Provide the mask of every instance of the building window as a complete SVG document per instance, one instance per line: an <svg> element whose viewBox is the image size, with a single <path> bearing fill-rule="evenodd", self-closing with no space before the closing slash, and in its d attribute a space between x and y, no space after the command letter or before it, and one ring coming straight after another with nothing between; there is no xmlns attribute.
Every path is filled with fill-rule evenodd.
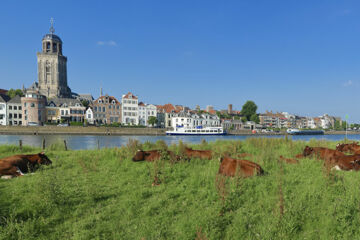
<svg viewBox="0 0 360 240"><path fill-rule="evenodd" d="M9 110L12 110L12 106L10 104L9 106Z"/></svg>
<svg viewBox="0 0 360 240"><path fill-rule="evenodd" d="M17 110L17 106L14 106L14 110Z"/></svg>
<svg viewBox="0 0 360 240"><path fill-rule="evenodd" d="M103 110L104 113L106 110L106 108L105 107L102 108Z"/></svg>
<svg viewBox="0 0 360 240"><path fill-rule="evenodd" d="M10 112L9 116L9 119L12 119L12 114Z"/></svg>
<svg viewBox="0 0 360 240"><path fill-rule="evenodd" d="M14 114L14 118L17 118L17 114Z"/></svg>
<svg viewBox="0 0 360 240"><path fill-rule="evenodd" d="M32 107L35 107L35 104L33 103L32 102L30 106Z"/></svg>
<svg viewBox="0 0 360 240"><path fill-rule="evenodd" d="M19 105L18 110L22 110L22 107L20 106Z"/></svg>

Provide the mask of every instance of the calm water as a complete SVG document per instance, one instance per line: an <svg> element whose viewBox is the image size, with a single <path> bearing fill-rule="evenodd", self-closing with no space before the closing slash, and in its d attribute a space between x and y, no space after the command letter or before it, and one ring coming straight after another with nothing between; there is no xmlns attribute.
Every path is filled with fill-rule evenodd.
<svg viewBox="0 0 360 240"><path fill-rule="evenodd" d="M106 147L118 147L126 144L131 139L135 139L141 142L149 141L154 143L158 140L163 140L168 144L177 144L179 140L189 143L200 143L202 139L204 139L209 142L219 140L243 140L249 137L283 138L284 136L218 136L105 136L81 135L77 136L71 135L47 135L43 136L25 135L0 135L0 144L18 144L20 138L23 142L23 145L37 146L40 147L42 143L42 139L45 138L47 146L54 143L66 140L68 147L75 150L80 149L92 149L97 148L98 141L101 148ZM308 136L302 135L304 136L292 136L293 140L302 140L319 139L337 141L343 140L346 135L318 135ZM360 140L360 133L355 135L348 135L348 139L353 140Z"/></svg>

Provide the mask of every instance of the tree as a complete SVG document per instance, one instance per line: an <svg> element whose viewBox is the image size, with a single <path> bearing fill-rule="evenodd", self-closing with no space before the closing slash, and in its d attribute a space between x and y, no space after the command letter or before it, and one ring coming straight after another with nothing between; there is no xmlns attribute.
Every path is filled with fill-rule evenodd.
<svg viewBox="0 0 360 240"><path fill-rule="evenodd" d="M18 95L19 96L21 97L24 96L24 95L21 89L16 89L16 90L11 88L7 93L7 95L11 98L13 98Z"/></svg>
<svg viewBox="0 0 360 240"><path fill-rule="evenodd" d="M250 120L252 115L256 114L257 106L253 101L248 100L243 106L241 112L242 115L245 116L247 120Z"/></svg>
<svg viewBox="0 0 360 240"><path fill-rule="evenodd" d="M252 115L251 114L250 121L252 121L258 124L260 121L259 117L256 113Z"/></svg>
<svg viewBox="0 0 360 240"><path fill-rule="evenodd" d="M86 108L88 108L89 104L90 103L86 100L81 100L82 105Z"/></svg>
<svg viewBox="0 0 360 240"><path fill-rule="evenodd" d="M244 115L241 119L241 120L244 124L247 120L247 119Z"/></svg>
<svg viewBox="0 0 360 240"><path fill-rule="evenodd" d="M152 116L150 116L148 120L148 124L151 124L153 127L156 123L157 124L158 121L156 117Z"/></svg>

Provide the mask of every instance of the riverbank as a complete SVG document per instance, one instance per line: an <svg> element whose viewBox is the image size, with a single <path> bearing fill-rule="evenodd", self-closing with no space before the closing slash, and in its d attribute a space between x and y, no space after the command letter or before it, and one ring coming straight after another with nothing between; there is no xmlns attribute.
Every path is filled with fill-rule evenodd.
<svg viewBox="0 0 360 240"><path fill-rule="evenodd" d="M56 126L43 126L39 127L31 126L0 126L0 135L101 135L105 136L107 135L120 136L124 135L125 136L165 136L166 129L160 128L142 128L120 127L101 127L87 126L89 127L75 126L64 127ZM257 136L271 136L284 135L288 134L284 131L280 132L271 132L265 133L261 132L257 133L252 133L251 130L229 130L227 135L250 136L250 135ZM324 135L344 135L347 133L344 131L326 131ZM348 131L347 134L349 135L356 134L360 134L360 132L354 131Z"/></svg>

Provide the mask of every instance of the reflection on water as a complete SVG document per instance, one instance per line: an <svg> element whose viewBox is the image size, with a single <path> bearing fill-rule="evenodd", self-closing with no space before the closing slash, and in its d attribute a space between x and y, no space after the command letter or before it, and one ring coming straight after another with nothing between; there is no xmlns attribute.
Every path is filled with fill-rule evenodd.
<svg viewBox="0 0 360 240"><path fill-rule="evenodd" d="M37 146L40 147L42 143L43 138L45 138L46 144L48 146L54 143L62 142L66 140L68 147L75 150L80 149L92 149L97 148L98 142L101 148L108 147L118 147L126 144L131 139L137 140L143 143L147 141L154 142L158 140L163 140L168 144L177 144L181 140L187 143L200 143L204 139L209 142L219 140L243 140L250 137L282 138L285 136L236 136L232 135L224 136L104 136L82 135L47 135L41 136L37 135L0 135L0 144L17 144L20 139L23 141L23 145ZM344 139L345 135L299 135L291 137L294 140L302 140L307 141L311 139L327 140L336 141L340 141ZM360 140L360 133L355 135L348 135L348 139L353 140Z"/></svg>

